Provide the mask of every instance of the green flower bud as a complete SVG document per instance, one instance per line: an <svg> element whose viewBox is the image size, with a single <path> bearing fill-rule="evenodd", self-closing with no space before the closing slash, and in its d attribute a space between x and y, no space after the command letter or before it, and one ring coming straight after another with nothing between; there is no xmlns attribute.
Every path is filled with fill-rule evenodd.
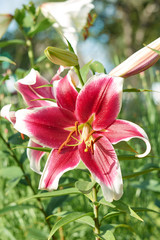
<svg viewBox="0 0 160 240"><path fill-rule="evenodd" d="M77 55L72 52L65 50L54 47L50 47L50 46L46 48L44 52L46 56L49 60L55 64L60 65L66 67L77 66L78 64L78 60Z"/></svg>

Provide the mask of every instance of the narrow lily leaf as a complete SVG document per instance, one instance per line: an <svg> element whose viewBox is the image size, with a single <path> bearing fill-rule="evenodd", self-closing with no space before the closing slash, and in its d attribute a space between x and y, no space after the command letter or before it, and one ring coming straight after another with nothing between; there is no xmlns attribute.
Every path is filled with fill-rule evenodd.
<svg viewBox="0 0 160 240"><path fill-rule="evenodd" d="M83 66L80 70L81 75L84 82L85 84L87 80L87 74L88 74L90 69L90 65L92 61L93 60L90 61Z"/></svg>
<svg viewBox="0 0 160 240"><path fill-rule="evenodd" d="M159 168L157 165L150 164L145 166L144 165L143 170L135 172L129 175L123 176L124 179L133 178L137 176L139 176L150 172L160 170L160 166Z"/></svg>
<svg viewBox="0 0 160 240"><path fill-rule="evenodd" d="M73 212L62 218L54 224L54 225L49 235L48 240L52 239L51 238L58 229L63 226L69 223L81 218L85 216L92 215L94 214L92 213L85 213L77 212Z"/></svg>
<svg viewBox="0 0 160 240"><path fill-rule="evenodd" d="M160 55L160 51L159 51L148 46L147 47L155 52Z"/></svg>
<svg viewBox="0 0 160 240"><path fill-rule="evenodd" d="M0 46L1 48L11 45L15 45L16 44L21 45L25 45L25 41L18 39L12 39L14 40L2 41L0 42Z"/></svg>
<svg viewBox="0 0 160 240"><path fill-rule="evenodd" d="M155 213L160 214L160 212L156 211L152 209L144 208L137 208L133 207L132 209L136 212L151 212Z"/></svg>
<svg viewBox="0 0 160 240"><path fill-rule="evenodd" d="M121 214L124 214L124 212L123 212L113 211L115 212L111 212L107 214L102 218L101 222L105 219L111 218L117 216Z"/></svg>
<svg viewBox="0 0 160 240"><path fill-rule="evenodd" d="M69 188L67 189L57 190L55 191L42 193L35 195L25 198L19 200L16 202L21 203L32 199L39 198L48 198L58 196L62 196L72 194L81 194L80 190L79 192L78 189L74 188Z"/></svg>
<svg viewBox="0 0 160 240"><path fill-rule="evenodd" d="M52 26L53 23L54 22L46 18L40 22L32 27L30 31L30 32L27 33L28 36L32 37L36 34L40 32L45 30L51 26Z"/></svg>
<svg viewBox="0 0 160 240"><path fill-rule="evenodd" d="M95 74L96 72L99 73L106 73L105 69L103 65L104 64L99 63L101 62L95 61L94 62L90 64L90 68L93 73Z"/></svg>
<svg viewBox="0 0 160 240"><path fill-rule="evenodd" d="M90 226L93 228L95 227L95 223L92 217L90 216L85 216L75 221L77 222L89 225Z"/></svg>
<svg viewBox="0 0 160 240"><path fill-rule="evenodd" d="M81 192L85 194L87 194L91 192L93 187L94 187L94 186L96 182L81 181L77 181L75 184L75 187Z"/></svg>
<svg viewBox="0 0 160 240"><path fill-rule="evenodd" d="M12 167L8 167L2 168L0 170L0 176L4 178L11 179L23 176L23 173L19 167L13 166Z"/></svg>
<svg viewBox="0 0 160 240"><path fill-rule="evenodd" d="M35 88L39 89L37 88L49 87L53 87L53 85L51 84L45 84L47 85L43 85Z"/></svg>
<svg viewBox="0 0 160 240"><path fill-rule="evenodd" d="M7 214L10 212L23 210L33 208L38 208L34 205L16 205L12 206L9 206L5 207L2 209L0 209L0 216L4 216L2 215Z"/></svg>
<svg viewBox="0 0 160 240"><path fill-rule="evenodd" d="M47 152L51 152L51 149L49 148L35 147L25 147L27 148L39 151Z"/></svg>
<svg viewBox="0 0 160 240"><path fill-rule="evenodd" d="M107 230L105 234L103 236L105 240L115 240L115 238L113 234L110 230Z"/></svg>
<svg viewBox="0 0 160 240"><path fill-rule="evenodd" d="M139 158L133 155L118 155L118 157L119 161L128 160L138 160ZM152 158L154 157L149 155L145 157L142 159Z"/></svg>
<svg viewBox="0 0 160 240"><path fill-rule="evenodd" d="M8 63L16 65L16 63L7 57L3 56L0 56L0 62L8 62Z"/></svg>
<svg viewBox="0 0 160 240"><path fill-rule="evenodd" d="M107 205L108 206L116 210L120 211L120 215L122 213L126 213L135 218L141 221L143 221L143 219L139 217L137 213L132 209L134 208L132 208L123 202L121 201L116 201L118 202L114 201L113 203L109 203L106 201L105 200L103 197L99 202L99 204ZM100 221L103 221L104 217L103 219Z"/></svg>
<svg viewBox="0 0 160 240"><path fill-rule="evenodd" d="M43 55L39 57L38 57L35 62L37 64L45 60L47 58L45 57L47 56Z"/></svg>
<svg viewBox="0 0 160 240"><path fill-rule="evenodd" d="M123 92L155 92L153 90L145 89L144 89L130 88L128 89L124 89Z"/></svg>
<svg viewBox="0 0 160 240"><path fill-rule="evenodd" d="M127 142L123 141L121 142L120 142L116 144L114 144L114 148L117 149L123 150L135 153L137 154L137 153Z"/></svg>
<svg viewBox="0 0 160 240"><path fill-rule="evenodd" d="M41 99L34 99L30 101L38 101L36 100L40 101L38 100L42 101L40 100L44 101L48 101L55 102L57 101L54 99L48 98L45 98Z"/></svg>

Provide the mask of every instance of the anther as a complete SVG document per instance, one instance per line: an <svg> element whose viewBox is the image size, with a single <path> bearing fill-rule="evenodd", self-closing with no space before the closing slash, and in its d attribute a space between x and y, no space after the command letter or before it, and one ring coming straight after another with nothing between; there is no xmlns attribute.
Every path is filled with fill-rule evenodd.
<svg viewBox="0 0 160 240"><path fill-rule="evenodd" d="M24 139L24 134L21 133L21 137L23 141Z"/></svg>
<svg viewBox="0 0 160 240"><path fill-rule="evenodd" d="M58 150L58 153L60 153L60 152L65 145L66 147L67 143L72 139L70 139L72 135L75 131L75 130L71 132L70 132L67 138L61 145Z"/></svg>
<svg viewBox="0 0 160 240"><path fill-rule="evenodd" d="M76 136L78 136L78 126L79 122L77 120L75 123L75 128Z"/></svg>
<svg viewBox="0 0 160 240"><path fill-rule="evenodd" d="M101 138L103 137L101 136L98 137L93 140L93 144L94 144Z"/></svg>
<svg viewBox="0 0 160 240"><path fill-rule="evenodd" d="M90 144L91 149L91 153L94 154L94 148L93 144L94 144L93 140L91 140L91 146Z"/></svg>
<svg viewBox="0 0 160 240"><path fill-rule="evenodd" d="M92 134L96 132L97 131L93 130L88 134L86 141L87 141Z"/></svg>

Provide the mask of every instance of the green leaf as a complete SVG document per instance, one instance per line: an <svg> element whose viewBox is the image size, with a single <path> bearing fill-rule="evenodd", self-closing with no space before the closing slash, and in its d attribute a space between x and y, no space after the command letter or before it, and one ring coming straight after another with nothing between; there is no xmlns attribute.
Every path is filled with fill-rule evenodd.
<svg viewBox="0 0 160 240"><path fill-rule="evenodd" d="M15 178L10 180L10 181L7 182L7 188L5 194L7 195L16 185L17 187L17 185L20 181L22 176Z"/></svg>
<svg viewBox="0 0 160 240"><path fill-rule="evenodd" d="M19 200L16 202L21 203L32 199L39 198L48 198L56 196L60 196L72 194L81 194L80 190L79 192L78 189L74 188L66 188L68 189L57 190L51 191L53 192L48 192L42 193L35 195L25 198Z"/></svg>
<svg viewBox="0 0 160 240"><path fill-rule="evenodd" d="M22 135L24 136L24 139L22 139L21 135L18 131L18 133L16 133L12 135L8 138L8 142L15 145L20 145L29 140L29 139L26 135Z"/></svg>
<svg viewBox="0 0 160 240"><path fill-rule="evenodd" d="M11 179L23 176L23 173L20 168L15 166L10 166L12 167L8 167L2 168L0 170L0 176L4 178Z"/></svg>
<svg viewBox="0 0 160 240"><path fill-rule="evenodd" d="M45 19L39 22L38 24L34 25L28 33L27 35L31 37L32 37L36 34L40 32L45 30L51 26L52 26L53 23L50 19L46 18Z"/></svg>
<svg viewBox="0 0 160 240"><path fill-rule="evenodd" d="M82 78L85 84L87 81L87 74L88 74L90 69L90 65L92 61L93 60L90 61L81 68L80 71Z"/></svg>
<svg viewBox="0 0 160 240"><path fill-rule="evenodd" d="M158 165L152 164L147 164L141 168L143 170L135 172L129 175L127 175L123 176L124 179L133 178L137 176L139 176L150 172L160 170L160 167L156 166Z"/></svg>
<svg viewBox="0 0 160 240"><path fill-rule="evenodd" d="M0 56L0 62L8 62L8 63L16 65L16 63L12 61L12 60L7 57L3 56Z"/></svg>
<svg viewBox="0 0 160 240"><path fill-rule="evenodd" d="M17 45L15 44L21 45L25 45L25 41L24 40L16 39L14 39L12 40L1 41L0 43L0 47L2 48L10 45Z"/></svg>
<svg viewBox="0 0 160 240"><path fill-rule="evenodd" d="M2 209L0 209L0 216L4 216L2 215L7 214L10 212L23 210L33 208L38 208L34 205L14 205L12 206L7 206Z"/></svg>
<svg viewBox="0 0 160 240"><path fill-rule="evenodd" d="M120 213L126 213L135 218L141 221L143 221L143 219L139 217L137 213L129 206L123 202L121 201L115 201L112 203L110 203L104 200L106 199L102 198L99 202L99 204L107 205L108 206L116 210L120 211ZM103 217L101 221L103 221L107 216L107 215ZM112 213L115 214L119 214L117 213ZM109 215L108 216L109 218Z"/></svg>
<svg viewBox="0 0 160 240"><path fill-rule="evenodd" d="M38 100L43 101L45 100L46 101L56 102L56 100L54 99L48 98L45 98L41 99L34 99L30 101L38 101L36 100L40 101Z"/></svg>
<svg viewBox="0 0 160 240"><path fill-rule="evenodd" d="M49 235L48 240L52 239L51 238L57 230L61 227L62 227L67 224L81 218L85 216L91 215L92 217L93 213L91 213L93 212L89 213L73 212L62 218L54 224L54 225Z"/></svg>
<svg viewBox="0 0 160 240"><path fill-rule="evenodd" d="M94 181L95 182L84 181L80 181L82 180L78 181L75 183L75 187L81 192L84 194L87 194L91 192L93 187L94 187L94 186L96 182Z"/></svg>
<svg viewBox="0 0 160 240"><path fill-rule="evenodd" d="M103 236L105 240L115 240L115 238L113 234L110 230L107 230L105 234Z"/></svg>
<svg viewBox="0 0 160 240"><path fill-rule="evenodd" d="M83 224L86 224L92 227L93 229L95 227L95 223L92 217L88 216L85 216L75 221Z"/></svg>
<svg viewBox="0 0 160 240"><path fill-rule="evenodd" d="M47 85L42 85L38 87L36 87L37 89L45 87L53 87L53 85L51 84L45 84Z"/></svg>
<svg viewBox="0 0 160 240"><path fill-rule="evenodd" d="M152 209L144 208L138 207L140 208L132 207L132 209L136 212L151 212L155 213L160 214L160 212L156 211Z"/></svg>
<svg viewBox="0 0 160 240"><path fill-rule="evenodd" d="M141 158L139 158L134 155L118 155L118 157L119 161L128 160L137 160ZM149 155L145 157L143 157L143 159L152 158L154 157Z"/></svg>
<svg viewBox="0 0 160 240"><path fill-rule="evenodd" d="M159 51L148 46L147 47L155 52L159 55L160 55L160 51Z"/></svg>
<svg viewBox="0 0 160 240"><path fill-rule="evenodd" d="M50 148L36 147L25 147L27 148L39 151L47 152L51 152L51 149Z"/></svg>
<svg viewBox="0 0 160 240"><path fill-rule="evenodd" d="M128 89L124 89L123 92L155 92L153 90L145 89L144 89L130 88Z"/></svg>
<svg viewBox="0 0 160 240"><path fill-rule="evenodd" d="M104 64L99 63L101 62L95 61L94 62L90 64L90 68L94 75L97 71L97 73L106 73L105 69L103 65Z"/></svg>
<svg viewBox="0 0 160 240"><path fill-rule="evenodd" d="M127 142L123 141L121 142L120 142L116 144L114 144L114 148L117 149L123 150L126 151L132 152L137 154L137 153Z"/></svg>

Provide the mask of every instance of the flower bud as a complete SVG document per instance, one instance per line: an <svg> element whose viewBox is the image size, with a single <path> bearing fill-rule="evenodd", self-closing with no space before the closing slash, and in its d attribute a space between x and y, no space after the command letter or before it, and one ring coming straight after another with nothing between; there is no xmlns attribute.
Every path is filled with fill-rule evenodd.
<svg viewBox="0 0 160 240"><path fill-rule="evenodd" d="M114 76L121 77L125 78L139 73L147 69L157 62L160 58L160 55L158 54L159 53L152 50L153 49L158 50L159 52L160 48L160 38L157 39L138 51L132 55L119 65L112 70L109 74L109 75ZM151 47L152 49L150 49Z"/></svg>
<svg viewBox="0 0 160 240"><path fill-rule="evenodd" d="M77 66L78 64L78 59L76 55L72 52L65 50L54 47L50 47L50 46L46 48L44 52L45 52L46 57L52 62L55 64L60 65L66 67Z"/></svg>
<svg viewBox="0 0 160 240"><path fill-rule="evenodd" d="M0 40L5 33L6 32L9 25L13 17L12 15L8 14L0 14Z"/></svg>

